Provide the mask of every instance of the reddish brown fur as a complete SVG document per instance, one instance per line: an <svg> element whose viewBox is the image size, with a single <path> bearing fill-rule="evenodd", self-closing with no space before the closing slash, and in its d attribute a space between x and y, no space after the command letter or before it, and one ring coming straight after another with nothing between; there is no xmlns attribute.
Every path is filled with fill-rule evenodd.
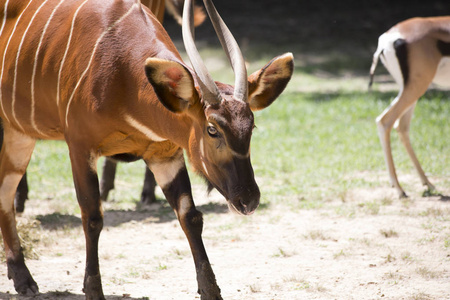
<svg viewBox="0 0 450 300"><path fill-rule="evenodd" d="M182 153L184 148L195 169L202 173L228 200L231 207L243 214L251 214L258 207L260 195L254 177L249 155L250 138L254 122L251 110L264 108L273 102L289 81L293 70L292 54L280 56L249 78L249 85L259 92L246 102L234 99L230 86L218 84L224 100L222 104L210 105L202 99L197 86L197 76L182 61L179 54L158 20L136 0L47 0L16 0L12 1L0 0L0 4L9 14L0 38L0 61L6 62L2 65L0 118L4 121L5 139L0 155L0 224L6 245L19 244L14 224L14 212L11 208L15 189L20 179L8 175L24 173L34 147L35 139L64 139L68 144L74 181L86 238L86 271L84 290L88 299L103 299L98 260L98 240L103 224L96 166L97 157L104 155L131 154L143 158L152 170L167 199L175 211L191 247L197 271L199 290L203 298L220 299L220 290L216 283L201 239L202 219L193 202L190 185ZM37 286L26 268L21 253L16 247L9 256L8 271L14 270L12 277L19 293L30 289L37 292ZM210 135L208 129L216 122L221 136ZM54 11L53 19L46 32L44 27ZM28 26L35 14L37 15L28 31ZM5 163L8 158L12 164Z"/></svg>

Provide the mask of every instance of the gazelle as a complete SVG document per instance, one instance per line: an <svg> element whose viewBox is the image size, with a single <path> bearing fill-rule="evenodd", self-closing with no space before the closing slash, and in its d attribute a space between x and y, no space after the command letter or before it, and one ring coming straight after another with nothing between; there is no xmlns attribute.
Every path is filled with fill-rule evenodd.
<svg viewBox="0 0 450 300"><path fill-rule="evenodd" d="M408 153L420 177L422 183L432 190L434 189L424 172L415 154L410 142L409 133L410 124L414 109L418 100L426 91L432 82L440 86L450 87L450 17L433 17L429 18L414 18L401 22L379 37L378 47L373 56L373 61L370 71L370 79L369 88L372 83L374 74L379 58L400 86L400 92L390 105L376 120L379 135L392 186L397 190L399 197L407 197L398 181L392 155L390 141L390 133L393 126L398 131L400 138Z"/></svg>
<svg viewBox="0 0 450 300"><path fill-rule="evenodd" d="M87 299L104 299L98 259L98 242L103 222L96 163L99 156L112 156L118 159L143 158L153 173L175 213L190 245L197 273L198 289L202 299L221 299L220 290L217 284L202 241L202 214L195 207L183 154L184 149L194 169L225 197L231 209L243 215L253 214L259 203L260 191L255 180L250 158L250 141L254 124L253 110L260 110L270 105L285 88L293 73L293 56L289 53L276 57L265 66L248 77L243 57L236 42L210 0L203 0L206 8L235 73L235 86L213 81L200 57L193 40L192 0L185 1L183 13L183 40L194 71L186 65L161 25L151 12L137 0L1 0L0 55L0 114L4 127L4 142L0 154L0 223L5 249L9 277L19 293L38 292L38 287L25 264L16 228L13 200L16 187L25 171L37 139L64 139L68 145L75 187L86 240L86 266L83 290Z"/></svg>
<svg viewBox="0 0 450 300"><path fill-rule="evenodd" d="M144 0L140 2L149 8L162 24L164 17L164 13L167 7L168 12L181 24L181 18L184 0ZM100 198L106 201L109 193L114 187L114 183L117 165L117 161L106 157L102 168L103 170L100 182ZM155 192L156 183L152 172L146 167L142 192L141 193L141 203L148 204L152 203L156 201ZM18 186L15 196L15 204L16 212L23 212L25 207L25 202L28 197L28 186L26 172ZM194 5L194 26L198 26L204 21L205 17L204 11L200 6ZM0 136L0 145L2 144L3 138L3 129L1 129Z"/></svg>

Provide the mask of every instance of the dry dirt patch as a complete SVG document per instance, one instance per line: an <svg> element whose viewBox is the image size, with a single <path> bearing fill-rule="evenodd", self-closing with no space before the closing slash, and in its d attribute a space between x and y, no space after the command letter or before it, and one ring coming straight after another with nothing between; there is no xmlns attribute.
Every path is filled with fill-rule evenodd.
<svg viewBox="0 0 450 300"><path fill-rule="evenodd" d="M420 197L421 186L417 183L408 200L397 200L390 188L349 189L345 196L326 203L319 209L300 209L287 198L286 205L271 205L249 217L241 217L228 212L220 195L214 193L208 198L203 192L197 191L195 196L199 206L205 213L204 241L224 299L450 299L450 203L440 196ZM173 215L165 207L147 211L110 211L106 203L105 226L100 239L100 256L104 291L107 299L199 299L196 290L195 270L186 239ZM29 259L27 263L42 293L33 299L58 299L77 300L84 299L81 289L84 270L84 236L76 216L63 216L63 221L53 228L45 224L34 229L40 238L33 248L39 259ZM42 201L57 201L53 200L33 200L28 203L27 211L19 218L21 222L32 222L38 214L51 214L55 211L46 211ZM3 262L0 272L0 299L27 299L16 295L11 281L6 279L6 266Z"/></svg>

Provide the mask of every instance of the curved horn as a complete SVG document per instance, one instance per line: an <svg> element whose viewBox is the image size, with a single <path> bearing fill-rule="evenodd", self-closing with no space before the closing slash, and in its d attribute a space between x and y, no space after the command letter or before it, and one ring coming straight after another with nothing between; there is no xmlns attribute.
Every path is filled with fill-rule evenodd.
<svg viewBox="0 0 450 300"><path fill-rule="evenodd" d="M203 96L203 100L209 104L217 104L222 100L220 93L214 81L205 66L194 43L194 32L193 7L192 0L186 0L184 4L182 23L182 32L183 40L187 54L198 78L198 82Z"/></svg>
<svg viewBox="0 0 450 300"><path fill-rule="evenodd" d="M227 55L235 74L235 83L234 98L238 100L247 101L248 95L248 89L247 72L244 58L236 41L226 25L220 16L211 0L203 0L205 7L220 41L221 44Z"/></svg>

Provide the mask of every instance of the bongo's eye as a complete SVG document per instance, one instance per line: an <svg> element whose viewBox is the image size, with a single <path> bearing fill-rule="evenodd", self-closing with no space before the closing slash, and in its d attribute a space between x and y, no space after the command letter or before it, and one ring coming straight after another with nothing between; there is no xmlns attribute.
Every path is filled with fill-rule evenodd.
<svg viewBox="0 0 450 300"><path fill-rule="evenodd" d="M219 134L217 129L213 126L211 125L207 127L207 131L210 136L213 137L218 137Z"/></svg>

